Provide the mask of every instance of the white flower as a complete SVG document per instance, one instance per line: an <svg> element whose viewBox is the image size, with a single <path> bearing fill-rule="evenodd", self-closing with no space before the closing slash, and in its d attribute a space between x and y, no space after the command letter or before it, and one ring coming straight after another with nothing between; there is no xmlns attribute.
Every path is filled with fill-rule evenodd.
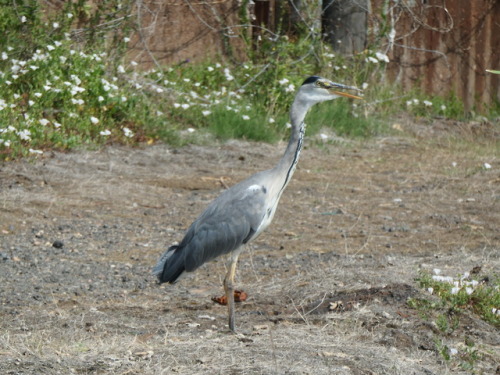
<svg viewBox="0 0 500 375"><path fill-rule="evenodd" d="M284 78L278 81L280 83L278 84L285 85L290 82L289 81L287 78Z"/></svg>
<svg viewBox="0 0 500 375"><path fill-rule="evenodd" d="M139 64L135 61L131 61L130 63L132 66L136 66Z"/></svg>
<svg viewBox="0 0 500 375"><path fill-rule="evenodd" d="M188 109L190 106L191 105L185 103L180 106L184 109Z"/></svg>
<svg viewBox="0 0 500 375"><path fill-rule="evenodd" d="M439 275L441 273L441 269L435 268L434 267L433 272L435 275Z"/></svg>
<svg viewBox="0 0 500 375"><path fill-rule="evenodd" d="M31 149L30 147L29 152L32 154L43 154L43 151L39 150Z"/></svg>
<svg viewBox="0 0 500 375"><path fill-rule="evenodd" d="M192 80L188 78L184 78L183 81L188 82L190 82Z"/></svg>
<svg viewBox="0 0 500 375"><path fill-rule="evenodd" d="M124 36L123 41L126 43L130 42L131 39L129 37L125 37Z"/></svg>
<svg viewBox="0 0 500 375"><path fill-rule="evenodd" d="M122 102L126 102L127 101L127 97L123 96L120 98Z"/></svg>
<svg viewBox="0 0 500 375"><path fill-rule="evenodd" d="M104 101L104 97L103 96L99 96L98 99L99 103L100 102Z"/></svg>
<svg viewBox="0 0 500 375"><path fill-rule="evenodd" d="M214 71L214 68L212 66L208 66L210 67L207 67L207 70L210 72Z"/></svg>
<svg viewBox="0 0 500 375"><path fill-rule="evenodd" d="M55 47L51 45L47 45L47 49L50 51L52 51L56 48Z"/></svg>
<svg viewBox="0 0 500 375"><path fill-rule="evenodd" d="M85 89L77 86L73 86L70 91L73 96L77 94L78 93L85 91Z"/></svg>
<svg viewBox="0 0 500 375"><path fill-rule="evenodd" d="M72 98L71 101L74 104L78 105L82 105L84 104L84 100L82 99L76 99Z"/></svg>
<svg viewBox="0 0 500 375"><path fill-rule="evenodd" d="M21 22L24 23L27 21L26 17L23 15L21 18Z"/></svg>
<svg viewBox="0 0 500 375"><path fill-rule="evenodd" d="M450 348L449 350L449 354L452 356L456 355L458 354L458 350L454 348Z"/></svg>
<svg viewBox="0 0 500 375"><path fill-rule="evenodd" d="M73 18L73 14L72 13L68 13L66 14L67 18L72 19Z"/></svg>
<svg viewBox="0 0 500 375"><path fill-rule="evenodd" d="M268 119L268 122L271 123L275 123L275 119L271 117L271 118Z"/></svg>
<svg viewBox="0 0 500 375"><path fill-rule="evenodd" d="M224 71L225 76L227 80L227 81L231 81L235 79L234 78L231 74L229 69L227 68L225 68Z"/></svg>
<svg viewBox="0 0 500 375"><path fill-rule="evenodd" d="M322 140L326 140L328 139L328 135L327 135L323 133L322 134L321 132L320 137Z"/></svg>
<svg viewBox="0 0 500 375"><path fill-rule="evenodd" d="M389 63L389 59L387 55L383 53L379 52L376 52L375 54L377 59L384 62Z"/></svg>
<svg viewBox="0 0 500 375"><path fill-rule="evenodd" d="M452 162L451 165L452 163L452 167L456 167L457 166L457 162Z"/></svg>
<svg viewBox="0 0 500 375"><path fill-rule="evenodd" d="M295 90L295 86L293 84L289 84L291 85L287 85L289 86L285 88L285 91L288 92L294 92Z"/></svg>
<svg viewBox="0 0 500 375"><path fill-rule="evenodd" d="M93 116L92 117L91 115L90 120L92 123L93 124L98 124L100 122L99 119Z"/></svg>
<svg viewBox="0 0 500 375"><path fill-rule="evenodd" d="M202 112L203 116L207 116L211 114L211 111L209 110L205 110L203 111Z"/></svg>
<svg viewBox="0 0 500 375"><path fill-rule="evenodd" d="M492 167L489 163L485 162L483 165L485 169L491 169Z"/></svg>
<svg viewBox="0 0 500 375"><path fill-rule="evenodd" d="M291 123L287 122L286 124L286 128L291 128L292 127Z"/></svg>
<svg viewBox="0 0 500 375"><path fill-rule="evenodd" d="M53 124L55 128L60 128L61 127L61 123L54 121L53 120Z"/></svg>
<svg viewBox="0 0 500 375"><path fill-rule="evenodd" d="M43 118L39 120L39 123L43 126L45 126L49 124L50 122L50 121L44 118Z"/></svg>
<svg viewBox="0 0 500 375"><path fill-rule="evenodd" d="M33 100L29 100L28 102L29 106L33 106L35 103Z"/></svg>
<svg viewBox="0 0 500 375"><path fill-rule="evenodd" d="M451 294L459 294L457 293L461 290L460 289L459 287L453 287L451 290Z"/></svg>
<svg viewBox="0 0 500 375"><path fill-rule="evenodd" d="M129 138L134 136L134 134L129 128L125 127L124 126L123 131L125 136Z"/></svg>
<svg viewBox="0 0 500 375"><path fill-rule="evenodd" d="M18 132L17 131L17 135L23 140L24 140L28 141L31 140L31 134L29 130L27 129L25 129Z"/></svg>
<svg viewBox="0 0 500 375"><path fill-rule="evenodd" d="M36 92L35 91L34 96L35 96L39 98L42 96L42 93Z"/></svg>
<svg viewBox="0 0 500 375"><path fill-rule="evenodd" d="M108 136L112 133L107 129L105 130L100 132L100 135L104 136Z"/></svg>
<svg viewBox="0 0 500 375"><path fill-rule="evenodd" d="M165 91L161 88L156 88L156 92L158 93L162 93Z"/></svg>
<svg viewBox="0 0 500 375"><path fill-rule="evenodd" d="M70 78L78 85L80 85L82 81L81 80L79 77L73 74L69 76L71 77Z"/></svg>
<svg viewBox="0 0 500 375"><path fill-rule="evenodd" d="M56 29L60 27L58 26L60 26L58 22L54 22L53 24L53 28Z"/></svg>
<svg viewBox="0 0 500 375"><path fill-rule="evenodd" d="M177 108L179 108L181 105L178 103L174 103L174 107Z"/></svg>
<svg viewBox="0 0 500 375"><path fill-rule="evenodd" d="M434 281L445 282L451 283L453 282L453 278L449 276L433 275L432 278Z"/></svg>
<svg viewBox="0 0 500 375"><path fill-rule="evenodd" d="M2 60L7 60L8 58L8 56L6 52L2 52L1 56Z"/></svg>
<svg viewBox="0 0 500 375"><path fill-rule="evenodd" d="M434 291L432 287L428 287L430 288L427 288L427 291L431 294L433 294L433 290Z"/></svg>
<svg viewBox="0 0 500 375"><path fill-rule="evenodd" d="M367 62L371 62L376 64L380 61L375 58L371 56L369 56L366 60Z"/></svg>
<svg viewBox="0 0 500 375"><path fill-rule="evenodd" d="M440 109L443 111L446 110L446 106L445 105L441 105Z"/></svg>
<svg viewBox="0 0 500 375"><path fill-rule="evenodd" d="M242 118L244 120L248 120L251 118L247 115L243 115Z"/></svg>
<svg viewBox="0 0 500 375"><path fill-rule="evenodd" d="M465 289L467 294L470 295L474 292L474 288L470 287L466 287L466 289Z"/></svg>
<svg viewBox="0 0 500 375"><path fill-rule="evenodd" d="M125 68L121 65L119 65L117 69L119 73L125 73Z"/></svg>
<svg viewBox="0 0 500 375"><path fill-rule="evenodd" d="M195 131L195 129L193 128L189 128L186 130L190 133L196 132Z"/></svg>
<svg viewBox="0 0 500 375"><path fill-rule="evenodd" d="M220 63L216 63L215 67L216 65L216 68L220 68L221 66L221 64Z"/></svg>
<svg viewBox="0 0 500 375"><path fill-rule="evenodd" d="M432 106L432 102L428 101L429 100L424 100L423 103L426 107L428 107Z"/></svg>

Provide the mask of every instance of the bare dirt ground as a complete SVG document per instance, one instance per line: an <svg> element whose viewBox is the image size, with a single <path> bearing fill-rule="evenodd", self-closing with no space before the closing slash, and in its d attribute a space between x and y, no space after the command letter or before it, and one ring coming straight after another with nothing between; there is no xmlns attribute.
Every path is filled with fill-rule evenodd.
<svg viewBox="0 0 500 375"><path fill-rule="evenodd" d="M150 270L166 247L181 238L188 225L222 189L264 168L273 166L285 146L234 141L213 146L189 146L177 149L162 145L140 148L110 147L97 151L55 153L37 161L22 161L0 164L0 374L472 374L500 374L500 331L466 310L460 316L460 325L446 334L438 330L433 320L408 307L407 298L436 298L420 288L415 280L422 270L442 269L442 274L457 276L478 266L485 277L500 270L500 162L497 138L474 143L458 141L463 132L448 131L452 124L402 124L402 134L363 142L347 140L323 145L309 140L295 175L283 197L273 224L240 258L237 285L249 294L248 300L237 305L237 325L242 335L228 333L226 308L213 303L210 297L222 295L222 281L225 271L224 258L207 264L175 285L158 286ZM478 355L471 369L464 368L466 342L472 342ZM438 343L459 351L447 362L438 350ZM475 133L469 130L462 134L471 140Z"/></svg>

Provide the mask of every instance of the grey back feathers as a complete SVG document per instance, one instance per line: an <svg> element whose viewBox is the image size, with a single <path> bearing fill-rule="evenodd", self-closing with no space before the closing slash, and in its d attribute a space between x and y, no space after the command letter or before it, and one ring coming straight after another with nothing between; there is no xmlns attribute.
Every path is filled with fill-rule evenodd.
<svg viewBox="0 0 500 375"><path fill-rule="evenodd" d="M261 231L260 226L266 214L266 197L267 189L261 185L253 184L259 175L266 174L261 172L225 191L207 207L205 211L191 224L182 241L179 245L170 247L162 256L153 271L158 277L161 282L174 282L183 271L193 271L206 262L235 250L252 239L257 234Z"/></svg>

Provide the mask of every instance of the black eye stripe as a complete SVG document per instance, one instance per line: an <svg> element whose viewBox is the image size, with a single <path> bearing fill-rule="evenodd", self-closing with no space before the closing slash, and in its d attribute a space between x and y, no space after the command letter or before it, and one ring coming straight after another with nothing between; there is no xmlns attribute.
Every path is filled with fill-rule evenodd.
<svg viewBox="0 0 500 375"><path fill-rule="evenodd" d="M318 82L320 78L317 76L312 76L308 78L303 82L303 86L304 85L312 83L318 84L316 83Z"/></svg>

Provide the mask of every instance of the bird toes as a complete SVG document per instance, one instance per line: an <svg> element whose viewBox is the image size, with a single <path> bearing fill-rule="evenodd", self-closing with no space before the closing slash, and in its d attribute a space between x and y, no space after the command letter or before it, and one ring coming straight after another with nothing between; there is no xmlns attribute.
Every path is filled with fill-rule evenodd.
<svg viewBox="0 0 500 375"><path fill-rule="evenodd" d="M237 302L244 302L248 297L247 293L241 290L234 290L234 301ZM224 295L220 297L212 297L212 301L217 303L221 305L227 305L227 297Z"/></svg>

